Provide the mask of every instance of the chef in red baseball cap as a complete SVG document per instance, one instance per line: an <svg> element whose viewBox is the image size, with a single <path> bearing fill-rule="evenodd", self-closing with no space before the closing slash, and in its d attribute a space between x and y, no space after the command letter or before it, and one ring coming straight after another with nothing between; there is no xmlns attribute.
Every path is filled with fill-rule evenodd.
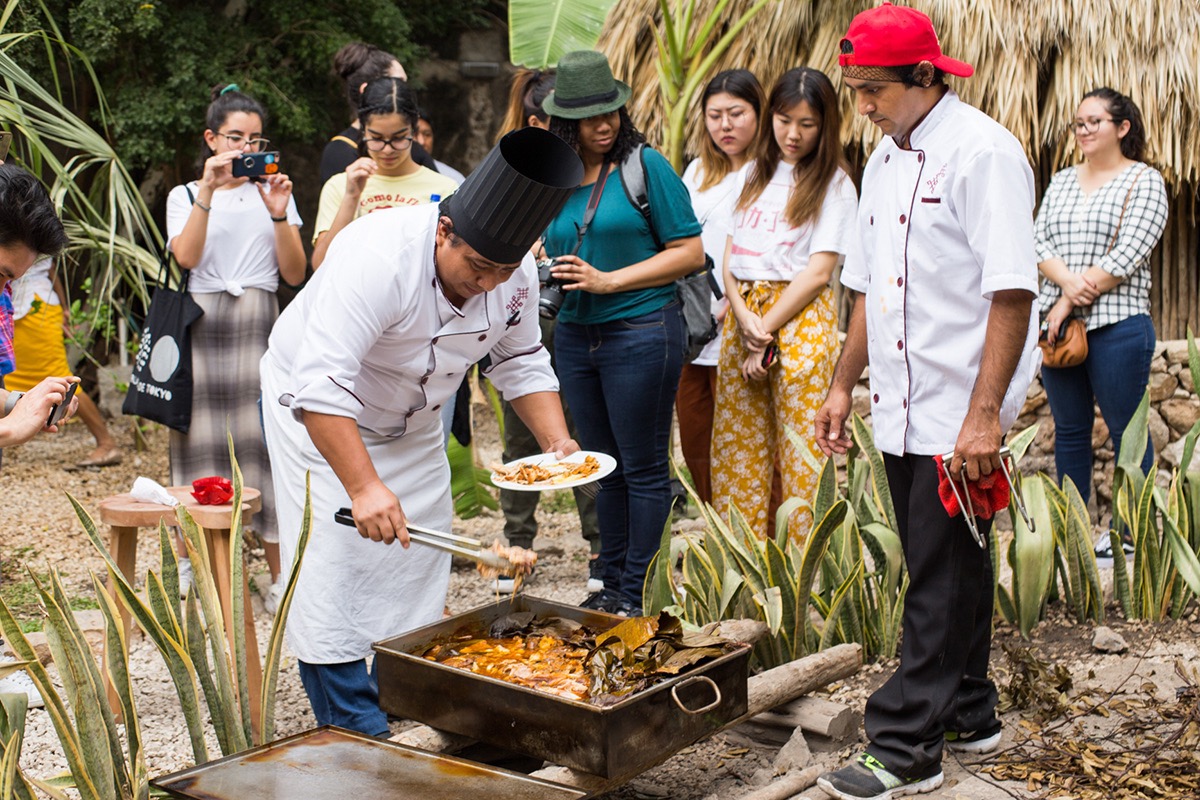
<svg viewBox="0 0 1200 800"><path fill-rule="evenodd" d="M992 562L961 515L949 516L938 497L938 482L945 477L932 456L945 455L951 477L975 480L1000 468L999 451L1038 367L1034 300L1038 287L1033 225L1034 179L1020 144L1004 127L962 100L944 83L946 74L969 78L974 68L944 54L930 18L915 9L886 3L856 15L839 47L843 81L854 94L858 110L886 134L865 166L857 226L840 280L854 297L847 337L828 396L815 421L815 438L826 454L846 453L851 443L846 431L854 386L869 362L874 437L884 460L911 583L905 599L901 661L895 673L867 702L864 724L871 743L852 764L821 777L817 783L832 797L881 800L931 791L942 783L941 757L944 747L975 753L992 752L1000 743L996 688L987 676L993 606ZM976 520L986 543L992 521Z"/></svg>

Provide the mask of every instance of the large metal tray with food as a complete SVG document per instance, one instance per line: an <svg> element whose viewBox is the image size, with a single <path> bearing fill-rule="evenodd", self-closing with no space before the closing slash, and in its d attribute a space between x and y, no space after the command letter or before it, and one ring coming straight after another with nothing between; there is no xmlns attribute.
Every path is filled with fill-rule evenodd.
<svg viewBox="0 0 1200 800"><path fill-rule="evenodd" d="M377 798L392 800L460 800L465 797L525 800L565 800L584 797L585 792L491 766L395 744L339 728L326 726L152 780L152 784L173 797L194 800L335 800Z"/></svg>
<svg viewBox="0 0 1200 800"><path fill-rule="evenodd" d="M658 676L652 685L624 695L619 691L590 701L569 696L570 681L554 684L549 690L535 689L433 660L445 641L490 637L492 630L507 631L524 619L564 621L570 625L581 624L601 633L628 621L619 617L522 595L517 595L375 644L381 707L389 713L419 721L430 726L609 779L630 777L714 732L746 712L749 646L724 643L724 653L684 667L675 676ZM592 653L598 659L613 658L612 641L606 651Z"/></svg>

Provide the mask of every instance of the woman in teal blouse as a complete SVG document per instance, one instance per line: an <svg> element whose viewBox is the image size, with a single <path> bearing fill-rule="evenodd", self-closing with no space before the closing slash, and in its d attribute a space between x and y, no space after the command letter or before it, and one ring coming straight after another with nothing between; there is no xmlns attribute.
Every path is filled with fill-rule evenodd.
<svg viewBox="0 0 1200 800"><path fill-rule="evenodd" d="M643 582L670 512L669 436L673 403L683 361L686 335L674 281L704 264L699 227L686 188L664 157L647 147L641 153L650 210L649 221L630 203L620 177L619 165L645 141L624 110L631 88L613 78L607 59L596 51L576 51L560 59L556 88L542 106L551 117L550 129L574 147L585 165L584 181L547 229L544 244L547 256L556 260L551 275L563 283L565 292L555 334L556 366L564 397L575 418L582 447L613 454L619 467L602 481L597 506L602 544L600 558L605 589L588 597L583 606L631 616L641 614ZM597 181L604 181L596 209L581 241L580 232Z"/></svg>

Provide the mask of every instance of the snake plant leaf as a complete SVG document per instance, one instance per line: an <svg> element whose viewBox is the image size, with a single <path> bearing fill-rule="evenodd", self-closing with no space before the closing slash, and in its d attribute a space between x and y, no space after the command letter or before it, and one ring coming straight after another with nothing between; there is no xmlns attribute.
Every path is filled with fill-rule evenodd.
<svg viewBox="0 0 1200 800"><path fill-rule="evenodd" d="M725 572L721 585L720 601L716 615L717 619L730 619L729 613L738 594L746 583L736 571L730 569Z"/></svg>
<svg viewBox="0 0 1200 800"><path fill-rule="evenodd" d="M105 622L105 670L120 703L129 763L132 767L131 779L135 797L140 797L148 785L141 739L140 723L134 699L133 687L130 678L128 649L124 625L116 603L103 586L98 575L93 571L91 575L96 598Z"/></svg>
<svg viewBox="0 0 1200 800"><path fill-rule="evenodd" d="M1200 351L1190 325L1186 327L1186 335L1188 347L1188 365L1193 387L1200 387ZM1181 462L1186 465L1188 462Z"/></svg>
<svg viewBox="0 0 1200 800"><path fill-rule="evenodd" d="M1164 516L1165 527L1164 535L1179 575L1193 593L1200 594L1200 561L1184 538L1175 521L1168 516Z"/></svg>
<svg viewBox="0 0 1200 800"><path fill-rule="evenodd" d="M834 593L821 635L819 649L824 650L836 643L836 635L839 629L843 608L848 608L847 600L850 596L852 589L862 577L864 566L863 561L859 560L855 566ZM843 635L843 640L857 641L857 637Z"/></svg>
<svg viewBox="0 0 1200 800"><path fill-rule="evenodd" d="M643 608L649 613L656 613L676 602L673 574L672 541L669 519L661 536L659 550L653 559L647 572L643 589Z"/></svg>
<svg viewBox="0 0 1200 800"><path fill-rule="evenodd" d="M873 557L876 570L886 569L887 587L893 592L898 588L903 565L903 548L898 532L878 522L869 522L858 527L864 544Z"/></svg>
<svg viewBox="0 0 1200 800"><path fill-rule="evenodd" d="M178 562L173 543L173 537L169 534L164 521L160 519L159 531L160 575L165 595L172 598L181 597L179 582Z"/></svg>
<svg viewBox="0 0 1200 800"><path fill-rule="evenodd" d="M1149 427L1149 388L1144 391L1138 406L1126 427L1122 439L1120 451L1117 460L1117 465L1126 475L1142 477L1141 464L1148 445Z"/></svg>
<svg viewBox="0 0 1200 800"><path fill-rule="evenodd" d="M1010 502L1010 514L1013 524L1013 544L1009 554L1013 575L1013 601L1016 607L1018 629L1027 638L1041 617L1052 578L1054 538L1043 481L1035 478L1021 483L1026 508L1034 524L1032 531L1015 507L1015 492Z"/></svg>
<svg viewBox="0 0 1200 800"><path fill-rule="evenodd" d="M883 518L884 523L893 530L899 530L887 480L886 470L881 453L875 446L870 428L865 423L861 416L855 413L852 418L852 429L854 441L861 449L871 467L871 481L874 487L874 501Z"/></svg>
<svg viewBox="0 0 1200 800"><path fill-rule="evenodd" d="M797 579L789 564L785 555L774 540L768 539L763 543L770 584L780 590L781 613L780 634L785 652L793 651L793 641L803 631L798 631L796 616L797 612L796 594L797 590Z"/></svg>
<svg viewBox="0 0 1200 800"><path fill-rule="evenodd" d="M774 539L776 544L781 548L786 547L789 539L789 520L794 512L804 510L813 516L813 510L810 504L802 498L794 497L783 501L777 510L775 521L775 532Z"/></svg>
<svg viewBox="0 0 1200 800"><path fill-rule="evenodd" d="M771 633L777 635L781 629L783 617L782 600L780 588L776 586L770 586L753 596L754 601L761 607L765 615L766 621Z"/></svg>
<svg viewBox="0 0 1200 800"><path fill-rule="evenodd" d="M0 694L0 740L0 746L5 757L11 753L15 764L19 763L19 755L23 741L28 702L28 696L23 692L7 694ZM15 769L8 793L0 792L0 797L18 800L37 800L32 788L18 764Z"/></svg>
<svg viewBox="0 0 1200 800"><path fill-rule="evenodd" d="M1034 424L1011 437L1007 445L1012 455L1014 463L1019 463L1024 456L1028 448L1033 442L1040 427L1040 424Z"/></svg>
<svg viewBox="0 0 1200 800"><path fill-rule="evenodd" d="M511 63L533 69L544 69L555 66L563 54L576 50L590 50L595 48L606 17L615 0L511 0L508 4L509 58Z"/></svg>
<svg viewBox="0 0 1200 800"><path fill-rule="evenodd" d="M246 591L240 588L245 585L243 550L243 536L242 501L244 486L243 476L236 458L232 433L227 430L227 441L230 459L233 490L228 559L230 586L234 587L230 594L230 619L232 637L231 652L232 674L235 679L237 706L241 716L241 740L248 746L254 742L253 727L253 711L250 700L246 645L243 633L246 629ZM252 636L254 628L251 623L250 630Z"/></svg>

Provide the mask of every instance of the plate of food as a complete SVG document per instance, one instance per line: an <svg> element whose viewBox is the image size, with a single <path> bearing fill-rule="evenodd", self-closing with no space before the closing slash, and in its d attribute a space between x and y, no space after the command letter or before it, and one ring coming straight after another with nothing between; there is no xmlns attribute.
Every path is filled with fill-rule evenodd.
<svg viewBox="0 0 1200 800"><path fill-rule="evenodd" d="M551 452L519 459L502 465L492 464L491 480L499 488L521 491L540 491L572 488L595 482L613 472L616 467L616 460L608 454L592 451L580 451L559 460Z"/></svg>

